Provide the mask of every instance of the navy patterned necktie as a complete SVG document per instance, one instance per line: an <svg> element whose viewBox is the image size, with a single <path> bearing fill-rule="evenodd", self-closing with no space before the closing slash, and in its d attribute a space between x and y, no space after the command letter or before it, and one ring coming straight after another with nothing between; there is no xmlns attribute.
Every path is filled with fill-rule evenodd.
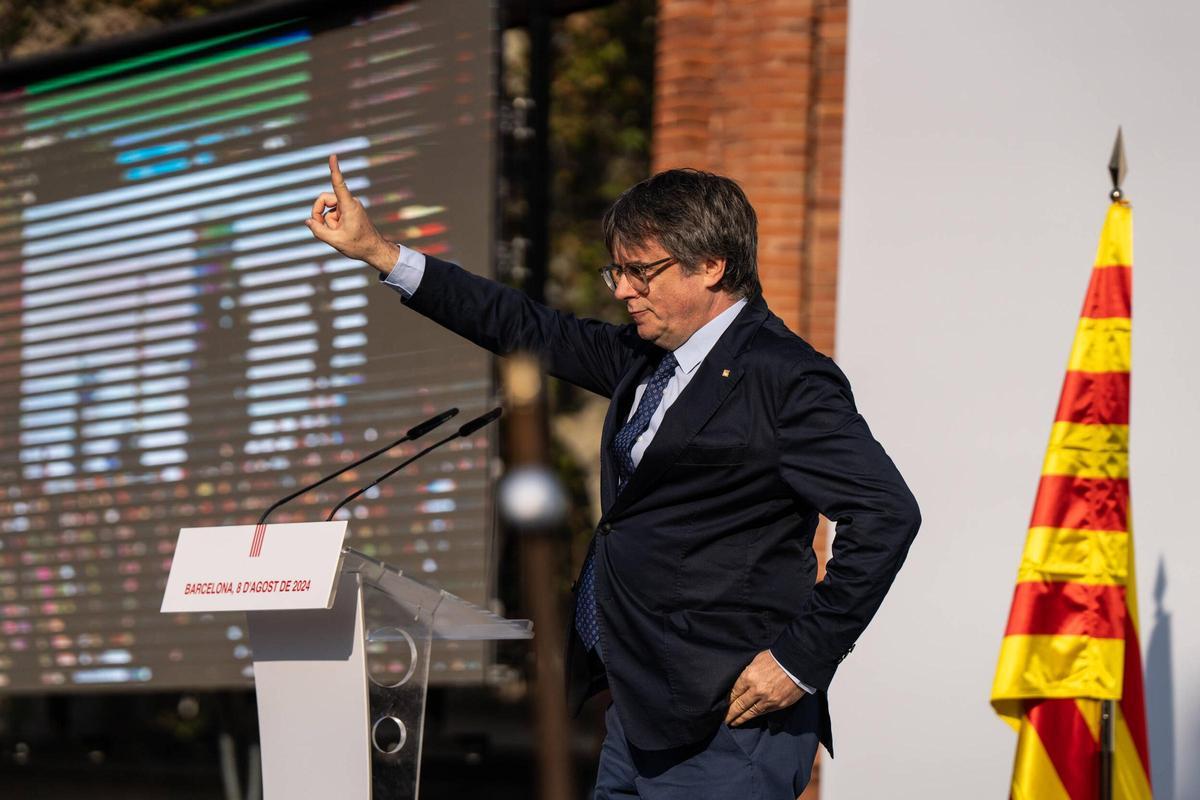
<svg viewBox="0 0 1200 800"><path fill-rule="evenodd" d="M619 431L613 441L612 448L618 469L618 493L624 489L635 468L632 457L632 450L639 437L645 432L654 413L660 404L665 387L673 375L677 364L674 353L667 353L662 359L647 384L635 413ZM578 586L575 621L577 631L588 650L596 649L599 639L595 592L594 541L582 569Z"/></svg>
<svg viewBox="0 0 1200 800"><path fill-rule="evenodd" d="M674 353L667 353L662 359L647 384L636 411L614 438L612 447L619 473L618 492L622 491L635 469L632 453L635 444L648 428L650 420L660 404L665 387L673 375L677 364Z"/></svg>

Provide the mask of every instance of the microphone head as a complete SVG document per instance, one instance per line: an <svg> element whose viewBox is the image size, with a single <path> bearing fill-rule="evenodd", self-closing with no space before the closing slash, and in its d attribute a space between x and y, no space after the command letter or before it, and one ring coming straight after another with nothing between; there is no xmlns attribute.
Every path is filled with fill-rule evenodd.
<svg viewBox="0 0 1200 800"><path fill-rule="evenodd" d="M423 436L455 416L459 413L459 408L453 407L411 428L406 433L406 437L410 440L416 439Z"/></svg>
<svg viewBox="0 0 1200 800"><path fill-rule="evenodd" d="M502 407L496 407L490 411L462 425L459 429L457 436L462 437L467 436L486 426L500 417L502 413Z"/></svg>

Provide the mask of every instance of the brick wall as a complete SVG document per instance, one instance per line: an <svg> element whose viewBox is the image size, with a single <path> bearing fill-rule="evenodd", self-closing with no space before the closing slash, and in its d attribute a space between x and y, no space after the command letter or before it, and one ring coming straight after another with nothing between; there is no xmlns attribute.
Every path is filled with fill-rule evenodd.
<svg viewBox="0 0 1200 800"><path fill-rule="evenodd" d="M759 272L769 306L795 331L824 353L834 355L847 18L847 0L659 0L653 155L654 170L688 166L724 174L740 182L759 216ZM823 524L814 545L823 565L828 543ZM802 800L819 797L819 767Z"/></svg>
<svg viewBox="0 0 1200 800"><path fill-rule="evenodd" d="M722 173L739 180L757 210L760 222L759 270L767 300L787 324L824 352L833 353L837 264L837 232L840 185L846 22L846 0L660 0L654 127L654 170L686 165Z"/></svg>

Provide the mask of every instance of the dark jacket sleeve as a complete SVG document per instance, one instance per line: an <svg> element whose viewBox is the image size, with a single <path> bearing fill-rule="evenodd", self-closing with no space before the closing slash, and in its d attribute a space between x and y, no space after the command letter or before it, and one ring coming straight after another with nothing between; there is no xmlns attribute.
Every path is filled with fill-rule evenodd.
<svg viewBox="0 0 1200 800"><path fill-rule="evenodd" d="M838 525L824 579L815 586L807 603L770 649L788 672L817 689L826 690L837 667L871 620L902 564L920 524L920 511L903 478L856 410L848 382L831 360L822 357L801 365L782 383L777 432L782 477L800 498Z"/></svg>
<svg viewBox="0 0 1200 800"><path fill-rule="evenodd" d="M426 255L425 271L417 291L403 302L409 307L456 333L498 355L522 351L534 354L551 374L602 396L611 397L630 355L641 343L632 325L619 326L592 319L581 319L534 302L522 292L474 274L450 263Z"/></svg>

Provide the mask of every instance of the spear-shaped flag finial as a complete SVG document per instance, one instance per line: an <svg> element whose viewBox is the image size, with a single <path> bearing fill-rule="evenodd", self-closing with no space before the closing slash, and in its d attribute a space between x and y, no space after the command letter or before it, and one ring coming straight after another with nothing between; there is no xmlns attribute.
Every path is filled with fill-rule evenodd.
<svg viewBox="0 0 1200 800"><path fill-rule="evenodd" d="M1123 198L1122 186L1127 169L1127 165L1123 142L1122 130L1119 126L1108 166L1113 188L1110 194L1111 199L1115 202Z"/></svg>

